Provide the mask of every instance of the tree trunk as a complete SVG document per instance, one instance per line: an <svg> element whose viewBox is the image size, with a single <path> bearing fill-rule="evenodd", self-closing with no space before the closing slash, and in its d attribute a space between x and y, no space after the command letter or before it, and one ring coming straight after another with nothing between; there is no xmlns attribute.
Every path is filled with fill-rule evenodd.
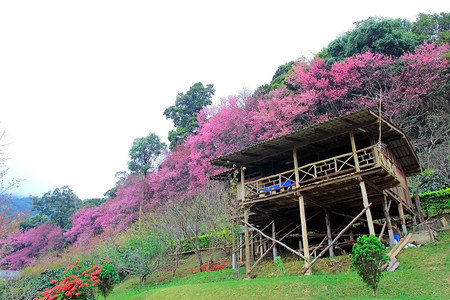
<svg viewBox="0 0 450 300"><path fill-rule="evenodd" d="M418 197L419 189L420 188L417 188L413 195L417 211L418 219L419 217L419 223L422 224L425 222L424 217L422 211L420 200L419 195Z"/></svg>
<svg viewBox="0 0 450 300"><path fill-rule="evenodd" d="M374 298L378 297L377 296L377 293L376 288L372 288L372 293Z"/></svg>
<svg viewBox="0 0 450 300"><path fill-rule="evenodd" d="M202 272L202 264L203 264L201 252L200 248L199 243L198 235L192 239L194 239L194 241L190 243L194 246L195 254L196 254L199 266L199 272Z"/></svg>
<svg viewBox="0 0 450 300"><path fill-rule="evenodd" d="M203 265L202 259L201 252L200 254L200 249L197 248L196 251L197 258L199 266L199 272L202 272L202 263Z"/></svg>
<svg viewBox="0 0 450 300"><path fill-rule="evenodd" d="M178 250L179 252L178 246L175 250L174 258L174 262L172 270L172 280L175 276L175 274L177 270L179 261Z"/></svg>
<svg viewBox="0 0 450 300"><path fill-rule="evenodd" d="M144 286L145 284L148 273L144 274L143 274L140 279L141 286Z"/></svg>

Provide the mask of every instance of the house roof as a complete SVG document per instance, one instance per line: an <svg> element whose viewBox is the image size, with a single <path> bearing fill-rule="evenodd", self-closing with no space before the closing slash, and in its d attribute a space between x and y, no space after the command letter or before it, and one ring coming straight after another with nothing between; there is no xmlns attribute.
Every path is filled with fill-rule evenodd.
<svg viewBox="0 0 450 300"><path fill-rule="evenodd" d="M254 144L241 150L218 157L210 161L213 165L224 166L230 168L252 165L256 165L269 158L275 159L284 155L285 156L295 148L301 153L317 152L317 148L321 148L328 144L338 142L344 138L348 138L348 132L353 131L356 133L369 133L377 137L379 133L380 120L378 115L369 109L365 109L347 115L335 118L325 122L316 124L306 128L281 136ZM387 144L390 149L398 159L407 176L417 174L421 170L417 156L414 150L404 132L394 125L385 119L381 117L381 130L383 143Z"/></svg>

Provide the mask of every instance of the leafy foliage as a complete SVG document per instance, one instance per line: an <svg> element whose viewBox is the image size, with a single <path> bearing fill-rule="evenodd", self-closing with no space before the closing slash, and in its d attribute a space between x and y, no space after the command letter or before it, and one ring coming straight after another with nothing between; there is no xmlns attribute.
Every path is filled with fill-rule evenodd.
<svg viewBox="0 0 450 300"><path fill-rule="evenodd" d="M369 19L355 23L355 29L334 40L328 45L326 58L328 63L332 63L341 61L348 57L370 51L374 53L381 53L398 57L404 53L413 51L416 46L421 42L416 35L411 32L411 23L406 20L399 19L369 18Z"/></svg>
<svg viewBox="0 0 450 300"><path fill-rule="evenodd" d="M450 42L450 12L442 12L439 14L426 14L420 13L416 21L412 25L412 32L418 36L421 41L425 40L429 42L434 42L438 44L446 43Z"/></svg>
<svg viewBox="0 0 450 300"><path fill-rule="evenodd" d="M376 297L376 292L379 282L382 277L382 272L381 268L383 264L389 262L389 257L385 253L385 248L381 242L373 235L368 236L362 236L357 239L357 243L353 245L351 256L352 262L351 266L368 286L372 288L373 296Z"/></svg>
<svg viewBox="0 0 450 300"><path fill-rule="evenodd" d="M63 186L62 188L57 188L52 192L49 191L40 198L36 197L33 198L33 210L37 211L37 212L50 218L51 222L63 229L67 229L71 227L70 217L76 210L82 206L82 202L80 198L76 195L73 192L68 186Z"/></svg>
<svg viewBox="0 0 450 300"><path fill-rule="evenodd" d="M446 211L450 209L450 188L446 188L446 189L421 193L419 195L420 201L423 209L427 215L431 212L438 214L442 214Z"/></svg>
<svg viewBox="0 0 450 300"><path fill-rule="evenodd" d="M107 296L113 291L114 287L114 285L119 283L120 281L117 271L114 265L110 263L106 263L108 264L103 265L101 272L98 277L100 281L98 285L101 293L106 300Z"/></svg>
<svg viewBox="0 0 450 300"><path fill-rule="evenodd" d="M152 133L146 137L138 138L133 141L133 144L129 152L129 155L131 159L128 163L128 167L132 174L136 174L141 175L145 177L149 171L153 171L156 166L156 162L166 147L165 143L160 141L160 138L156 134Z"/></svg>
<svg viewBox="0 0 450 300"><path fill-rule="evenodd" d="M92 199L87 199L83 201L83 207L87 207L85 206L91 207L98 206L106 202L106 198L90 198Z"/></svg>
<svg viewBox="0 0 450 300"><path fill-rule="evenodd" d="M49 220L47 216L45 215L39 214L37 214L28 218L23 222L19 225L22 231L26 231L32 228L34 228L40 225L45 223Z"/></svg>
<svg viewBox="0 0 450 300"><path fill-rule="evenodd" d="M166 243L167 239L164 233L156 230L152 221L142 222L139 227L136 224L127 231L128 240L118 243L114 240L111 240L107 243L102 245L102 252L117 268L119 274L139 276L141 284L144 285L147 277L155 271L159 267L165 263L167 256L168 243Z"/></svg>
<svg viewBox="0 0 450 300"><path fill-rule="evenodd" d="M207 84L205 88L201 82L198 82L191 86L187 93L178 93L174 106L169 107L163 112L167 119L172 119L176 128L176 131L170 131L168 138L170 142L170 149L173 149L178 144L182 142L190 135L195 133L198 127L197 116L200 110L204 107L212 103L211 98L214 94L215 91L212 84Z"/></svg>
<svg viewBox="0 0 450 300"><path fill-rule="evenodd" d="M63 270L64 272L65 268L59 268L55 269L48 269L41 273L36 277L23 276L16 279L5 282L3 285L0 282L0 288L4 293L0 292L0 299L4 299L27 300L32 299L36 296L38 291L43 291L47 289L51 289L55 285L50 282L53 280L62 280Z"/></svg>

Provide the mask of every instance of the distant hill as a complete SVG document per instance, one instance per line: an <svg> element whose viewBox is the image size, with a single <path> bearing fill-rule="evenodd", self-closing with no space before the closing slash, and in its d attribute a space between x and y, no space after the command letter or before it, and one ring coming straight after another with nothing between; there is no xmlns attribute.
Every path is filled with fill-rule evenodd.
<svg viewBox="0 0 450 300"><path fill-rule="evenodd" d="M36 214L32 212L31 209L33 201L32 200L32 196L28 196L24 197L12 195L8 200L8 202L11 206L12 210L11 213L20 212L26 212L30 214L31 215Z"/></svg>

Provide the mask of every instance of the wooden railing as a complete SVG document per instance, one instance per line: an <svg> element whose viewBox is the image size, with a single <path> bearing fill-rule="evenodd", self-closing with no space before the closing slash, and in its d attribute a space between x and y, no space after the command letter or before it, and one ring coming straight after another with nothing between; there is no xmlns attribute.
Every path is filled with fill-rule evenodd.
<svg viewBox="0 0 450 300"><path fill-rule="evenodd" d="M298 167L299 179L300 186L319 181L327 180L347 174L356 172L357 168L355 162L355 158L353 153L348 153ZM248 199L259 197L263 197L281 192L292 190L295 186L295 169L247 182L245 184L245 197ZM395 165L379 150L374 146L370 146L356 151L359 169L363 170L374 166L378 164L395 176Z"/></svg>

